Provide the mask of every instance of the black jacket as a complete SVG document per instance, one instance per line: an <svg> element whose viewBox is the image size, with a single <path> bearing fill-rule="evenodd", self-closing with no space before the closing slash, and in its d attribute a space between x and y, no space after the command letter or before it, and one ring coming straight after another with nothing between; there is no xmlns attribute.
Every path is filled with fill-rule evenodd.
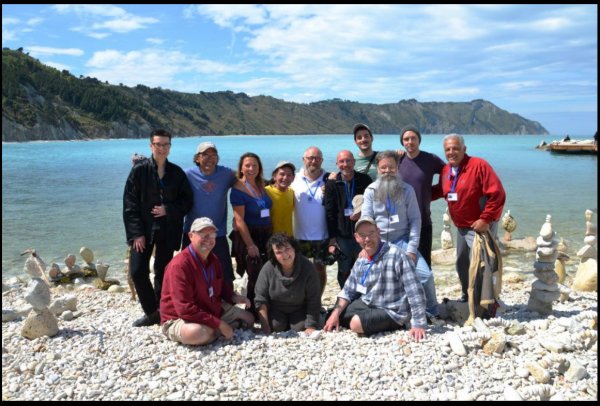
<svg viewBox="0 0 600 406"><path fill-rule="evenodd" d="M355 221L350 221L348 217L344 215L344 209L348 206L346 194L345 184L339 172L335 180L328 180L325 187L325 192L324 203L326 210L326 215L329 238L339 237L342 238L353 238ZM363 194L365 190L372 182L371 176L354 171L354 177L355 183L353 196L350 196L350 200L357 195Z"/></svg>
<svg viewBox="0 0 600 406"><path fill-rule="evenodd" d="M131 245L133 239L144 235L147 243L153 242L153 229L161 228L161 232L173 245L173 250L179 250L181 243L184 216L191 209L193 202L193 194L185 173L179 166L166 161L165 174L161 182L158 175L156 163L152 157L138 163L132 168L125 185L123 201L123 215L127 242ZM155 219L151 212L153 207L162 203L166 208L166 216Z"/></svg>

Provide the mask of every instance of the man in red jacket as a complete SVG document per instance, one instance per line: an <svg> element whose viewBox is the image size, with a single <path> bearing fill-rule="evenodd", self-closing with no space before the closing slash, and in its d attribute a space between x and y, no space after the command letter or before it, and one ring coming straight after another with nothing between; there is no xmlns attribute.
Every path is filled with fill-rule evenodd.
<svg viewBox="0 0 600 406"><path fill-rule="evenodd" d="M242 303L249 307L251 303L246 297L234 294L230 284L225 283L219 259L212 251L216 241L217 229L210 218L202 217L193 221L189 234L190 244L169 262L165 272L161 295L160 310L162 331L171 340L190 345L202 345L211 343L221 335L226 339L231 339L233 335L232 324L242 322L252 328L254 321L254 315L232 304Z"/></svg>
<svg viewBox="0 0 600 406"><path fill-rule="evenodd" d="M457 229L457 240L456 269L461 283L462 293L461 301L467 302L468 275L470 264L470 253L474 238L476 233L484 233L490 231L495 238L497 231L497 223L502 213L506 197L504 189L500 180L488 162L480 158L470 156L466 154L466 148L463 137L457 134L450 134L445 137L443 141L444 150L448 163L443 169L440 178L441 187L434 187L432 201L443 196L447 201L450 215Z"/></svg>

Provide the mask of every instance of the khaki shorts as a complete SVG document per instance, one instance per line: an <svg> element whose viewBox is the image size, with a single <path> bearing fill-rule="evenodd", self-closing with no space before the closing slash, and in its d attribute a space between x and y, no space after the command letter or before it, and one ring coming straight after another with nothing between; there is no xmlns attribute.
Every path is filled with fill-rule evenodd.
<svg viewBox="0 0 600 406"><path fill-rule="evenodd" d="M181 329L187 322L181 319L174 319L166 322L160 327L164 335L170 340L182 343L181 334ZM231 324L238 318L239 320L242 309L229 303L223 301L221 305L223 312L220 319L226 322L226 323ZM203 333L209 334L212 330L212 328L200 324Z"/></svg>

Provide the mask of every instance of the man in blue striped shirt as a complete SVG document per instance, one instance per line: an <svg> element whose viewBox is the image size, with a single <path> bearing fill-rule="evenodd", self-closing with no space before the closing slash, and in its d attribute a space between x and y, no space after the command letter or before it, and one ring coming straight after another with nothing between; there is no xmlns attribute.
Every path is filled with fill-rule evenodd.
<svg viewBox="0 0 600 406"><path fill-rule="evenodd" d="M414 265L408 260L407 255L396 246L381 241L380 232L374 219L370 217L363 217L356 223L354 237L369 256L357 259L342 290L339 294L333 310L324 327L325 331L339 330L340 324L359 334L369 336L378 332L396 330L410 322L409 335L417 342L425 337L425 328L427 324L425 308L425 299L423 289L417 278Z"/></svg>

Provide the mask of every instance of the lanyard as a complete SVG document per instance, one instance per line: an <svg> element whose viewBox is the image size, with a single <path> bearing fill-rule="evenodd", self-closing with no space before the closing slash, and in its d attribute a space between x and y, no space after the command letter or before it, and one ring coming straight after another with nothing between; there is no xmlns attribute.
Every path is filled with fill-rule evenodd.
<svg viewBox="0 0 600 406"><path fill-rule="evenodd" d="M373 256L372 258L373 258L368 267L364 275L361 279L360 283L362 286L366 286L364 284L369 273L372 267L376 261L377 257L383 246L383 244L381 241L377 250Z"/></svg>
<svg viewBox="0 0 600 406"><path fill-rule="evenodd" d="M355 178L353 177L351 184L351 191L349 195L348 189L349 189L346 181L344 181L344 188L346 196L347 204L346 208L352 208L352 199L354 195L355 189Z"/></svg>
<svg viewBox="0 0 600 406"><path fill-rule="evenodd" d="M456 173L454 175L454 179L452 183L450 192L453 193L454 193L456 186L457 181L460 168L461 167L457 167L456 169ZM451 167L449 172L448 173L448 180L450 180L450 175L452 172L452 167Z"/></svg>
<svg viewBox="0 0 600 406"><path fill-rule="evenodd" d="M201 270L203 274L204 278L207 283L208 287L209 297L213 297L213 290L212 283L214 279L215 275L214 268L212 265L209 267L210 271L210 280L205 269L197 255L191 245L189 245L188 248L189 251L193 257L196 263Z"/></svg>
<svg viewBox="0 0 600 406"><path fill-rule="evenodd" d="M266 207L265 201L262 197L262 195L259 195L253 188L246 179L244 182L247 190L249 191L251 195L256 201L259 207L263 209Z"/></svg>
<svg viewBox="0 0 600 406"><path fill-rule="evenodd" d="M308 182L306 177L303 177L308 189L308 191L311 197L316 200L315 196L318 191L319 185L320 187L321 180L319 180L313 192L311 187L309 183Z"/></svg>
<svg viewBox="0 0 600 406"><path fill-rule="evenodd" d="M386 203L386 207L387 211L393 215L397 214L396 205L394 201L392 205L392 202L390 198L391 197L387 197Z"/></svg>
<svg viewBox="0 0 600 406"><path fill-rule="evenodd" d="M159 178L159 192L161 203L162 204L164 200L164 190L166 189L165 184L163 181L163 179Z"/></svg>

